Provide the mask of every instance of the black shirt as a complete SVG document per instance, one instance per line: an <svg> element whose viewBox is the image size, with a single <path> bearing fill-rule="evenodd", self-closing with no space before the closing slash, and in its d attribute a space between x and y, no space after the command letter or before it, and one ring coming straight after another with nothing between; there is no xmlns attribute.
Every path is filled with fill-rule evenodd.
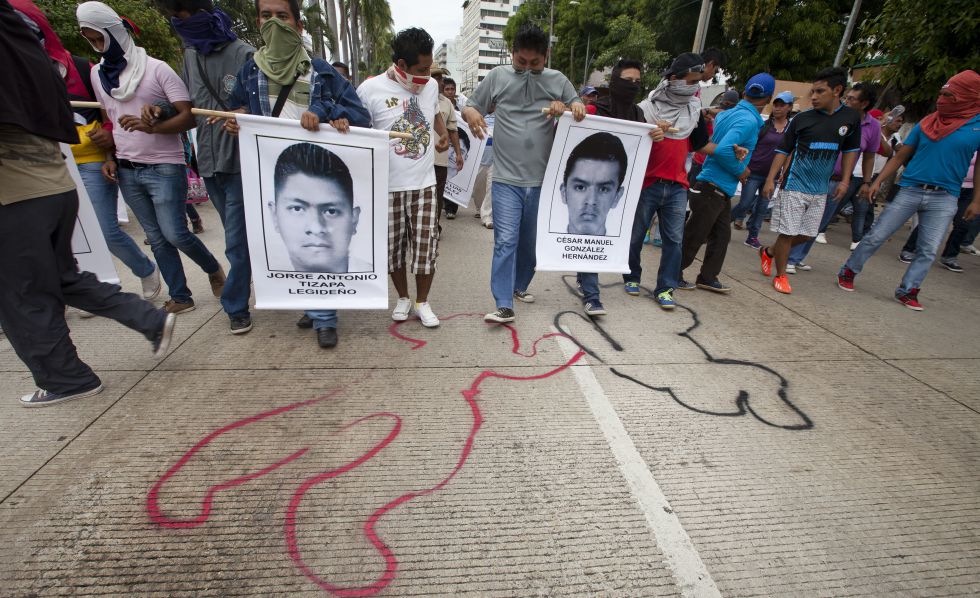
<svg viewBox="0 0 980 598"><path fill-rule="evenodd" d="M780 146L776 151L783 154L795 152L785 189L814 195L825 195L839 153L859 152L861 139L860 114L848 107L842 106L831 114L813 108L801 113L791 120Z"/></svg>

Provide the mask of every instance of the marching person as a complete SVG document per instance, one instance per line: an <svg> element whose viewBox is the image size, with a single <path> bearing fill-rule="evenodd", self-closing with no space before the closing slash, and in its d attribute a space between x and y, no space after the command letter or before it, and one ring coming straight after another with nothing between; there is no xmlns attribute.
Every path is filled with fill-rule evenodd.
<svg viewBox="0 0 980 598"><path fill-rule="evenodd" d="M299 0L257 0L257 19L264 45L238 72L228 104L229 110L270 117L299 120L303 128L318 132L321 123L327 123L341 133L347 132L350 126L369 126L369 116L350 83L328 63L320 59L310 57L303 45ZM309 310L297 323L298 328L315 328L317 344L322 348L334 348L338 343L336 310ZM225 131L236 136L239 129L236 121L229 119L224 122Z"/></svg>
<svg viewBox="0 0 980 598"><path fill-rule="evenodd" d="M146 54L144 49L135 45L126 23L108 5L91 0L78 6L76 14L82 34L102 58L92 71L92 83L107 119L114 122L113 135L117 156L107 157L102 172L110 181L117 182L125 201L132 209L145 232L171 297L163 306L168 312L178 314L195 309L178 250L190 258L207 273L213 294L220 298L225 281L224 271L209 250L188 228L186 216L187 177L183 146L179 134L194 127L190 98L182 81L169 65ZM169 106L165 112L157 103Z"/></svg>
<svg viewBox="0 0 980 598"><path fill-rule="evenodd" d="M440 90L438 111L449 132L449 139L455 152L456 172L462 169L463 159L457 125L456 110L454 105L444 92L446 86L444 78L448 76L448 71L438 67L431 70L431 76L437 83ZM459 206L454 202L447 200L444 196L449 167L449 153L448 148L442 151L437 150L435 155L436 189L436 195L440 208L440 213L450 220L455 219Z"/></svg>
<svg viewBox="0 0 980 598"><path fill-rule="evenodd" d="M537 216L542 183L553 143L555 130L553 118L561 116L569 106L576 121L581 121L586 115L585 107L569 80L560 72L545 67L549 50L548 36L537 26L524 24L515 36L512 51L512 64L495 67L477 87L462 114L472 133L481 140L488 130L484 117L495 105L493 195L494 249L491 268L491 288L496 308L484 318L487 322L506 323L515 321L514 299L533 304L534 296L527 291L535 273Z"/></svg>
<svg viewBox="0 0 980 598"><path fill-rule="evenodd" d="M197 158L198 168L210 198L223 224L225 235L225 254L230 267L221 295L221 304L229 318L231 334L244 334L252 329L249 301L251 290L251 270L246 233L243 191L237 138L222 133L221 123L199 115L196 119ZM239 39L232 30L230 18L209 0L163 0L160 4L184 44L184 61L183 78L196 108L228 112L232 88L226 83L232 81L256 50L251 45Z"/></svg>
<svg viewBox="0 0 980 598"><path fill-rule="evenodd" d="M945 233L958 210L957 198L974 154L980 149L980 75L970 69L953 76L941 89L936 104L938 109L924 118L915 126L896 155L887 164L879 179L871 187L872 196L877 192L881 180L890 176L905 164L904 174L898 183L899 191L838 272L838 286L845 291L854 291L854 280L870 257L915 213L919 218L916 253L895 293L895 299L910 309L920 311L924 309L918 299L920 288L934 260ZM974 186L971 203L963 210L964 222L980 216L980 188Z"/></svg>
<svg viewBox="0 0 980 598"><path fill-rule="evenodd" d="M0 0L0 53L6 58L0 74L0 199L0 324L16 353L30 371L39 390L20 398L23 407L42 407L98 394L103 388L100 378L79 358L65 319L65 305L113 319L145 336L157 358L165 355L171 342L176 316L114 285L99 282L92 273L79 271L70 245L78 213L78 195L58 143L79 143L64 81L32 31L6 0Z"/></svg>
<svg viewBox="0 0 980 598"><path fill-rule="evenodd" d="M392 41L392 64L384 74L368 80L360 85L357 92L368 112L375 129L410 133L413 138L391 141L389 156L389 272L399 297L391 316L394 321L406 321L414 312L425 327L435 327L441 324L429 302L429 293L435 273L439 244L440 198L436 197L435 157L437 150L447 150L449 136L440 108L440 85L430 76L434 41L424 29L411 28L399 32ZM408 270L415 274L416 300L412 302L408 288ZM453 113L447 99L444 105Z"/></svg>

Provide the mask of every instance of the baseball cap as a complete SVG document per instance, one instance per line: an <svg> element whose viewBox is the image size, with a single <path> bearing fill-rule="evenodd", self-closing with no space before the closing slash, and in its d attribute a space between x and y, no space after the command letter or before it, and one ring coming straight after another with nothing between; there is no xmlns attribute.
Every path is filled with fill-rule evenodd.
<svg viewBox="0 0 980 598"><path fill-rule="evenodd" d="M877 120L881 119L884 115L884 114L881 110L877 109L873 109L868 112L868 113L871 117Z"/></svg>
<svg viewBox="0 0 980 598"><path fill-rule="evenodd" d="M725 106L732 107L738 103L740 99L739 92L733 89L731 89L726 91L720 96L718 101L720 106Z"/></svg>
<svg viewBox="0 0 980 598"><path fill-rule="evenodd" d="M705 64L703 59L699 54L691 52L687 52L679 55L674 59L670 66L663 74L664 78L674 75L682 75L691 72L703 72Z"/></svg>
<svg viewBox="0 0 980 598"><path fill-rule="evenodd" d="M797 98L789 91L783 91L776 95L773 101L778 100L790 105L794 104Z"/></svg>
<svg viewBox="0 0 980 598"><path fill-rule="evenodd" d="M592 86L583 86L579 94L580 96L584 96L588 95L597 94L596 88Z"/></svg>
<svg viewBox="0 0 980 598"><path fill-rule="evenodd" d="M775 90L775 80L769 73L758 73L750 78L747 82L745 88L745 96L752 98L764 98L773 94Z"/></svg>

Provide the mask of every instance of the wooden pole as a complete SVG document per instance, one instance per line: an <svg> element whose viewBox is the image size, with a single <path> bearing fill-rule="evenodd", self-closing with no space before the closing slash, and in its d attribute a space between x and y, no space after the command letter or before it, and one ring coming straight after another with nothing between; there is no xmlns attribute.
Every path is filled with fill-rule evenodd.
<svg viewBox="0 0 980 598"><path fill-rule="evenodd" d="M192 108L192 114L199 116L205 116L229 119L235 119L240 113L218 111L196 108ZM101 104L97 102L83 101L71 101L70 103L72 108L102 108ZM410 140L414 137L409 133L388 131L389 138Z"/></svg>
<svg viewBox="0 0 980 598"><path fill-rule="evenodd" d="M673 127L670 127L664 132L675 133L679 132L679 130ZM549 108L551 107L546 107L541 109L541 112L545 114L549 114L551 109ZM566 110L567 113L570 110Z"/></svg>

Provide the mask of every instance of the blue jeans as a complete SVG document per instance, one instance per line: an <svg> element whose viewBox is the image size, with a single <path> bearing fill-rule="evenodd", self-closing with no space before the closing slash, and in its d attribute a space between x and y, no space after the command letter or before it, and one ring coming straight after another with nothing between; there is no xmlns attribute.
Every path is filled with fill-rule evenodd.
<svg viewBox="0 0 980 598"><path fill-rule="evenodd" d="M731 217L733 221L744 219L747 212L751 212L751 216L747 224L748 238L758 238L768 205L768 200L761 192L767 176L752 174L743 185L739 203L732 211Z"/></svg>
<svg viewBox="0 0 980 598"><path fill-rule="evenodd" d="M225 233L225 254L230 266L221 298L222 307L230 318L247 317L249 313L251 270L247 239L241 174L216 173L212 176L203 179L209 196L220 217Z"/></svg>
<svg viewBox="0 0 980 598"><path fill-rule="evenodd" d="M577 281L583 293L583 303L590 302L597 302L600 297L600 290L597 273L577 273Z"/></svg>
<svg viewBox="0 0 980 598"><path fill-rule="evenodd" d="M494 246L491 270L491 289L497 308L513 308L513 295L515 291L526 291L533 277L536 264L536 248L537 216L541 187L519 187L494 180L492 185L494 238Z"/></svg>
<svg viewBox="0 0 980 598"><path fill-rule="evenodd" d="M642 190L637 207L631 235L629 258L630 273L623 276L624 282L641 282L641 254L644 237L651 224L654 214L658 215L663 243L655 293L677 288L682 258L682 246L687 200L687 190L679 183L656 182Z"/></svg>
<svg viewBox="0 0 980 598"><path fill-rule="evenodd" d="M188 230L185 206L187 189L186 168L184 164L158 164L139 168L118 168L119 185L125 200L136 216L148 238L162 276L168 287L171 298L179 302L189 302L192 296L187 283L178 249L193 260L209 275L220 270L220 265L204 244Z"/></svg>
<svg viewBox="0 0 980 598"><path fill-rule="evenodd" d="M831 220L837 209L838 203L833 197L839 183L838 181L829 181L828 188L827 198L824 211L819 229L821 233L825 232ZM788 263L794 265L802 263L815 243L814 239L810 239L809 241L795 246L791 249L789 256Z"/></svg>
<svg viewBox="0 0 980 598"><path fill-rule="evenodd" d="M337 310L312 310L304 312L306 313L304 314L312 320L313 328L316 330L327 329L336 329L338 320L337 314Z"/></svg>
<svg viewBox="0 0 980 598"><path fill-rule="evenodd" d="M946 231L957 211L957 198L944 191L928 191L918 188L902 187L892 202L887 205L872 228L853 252L844 265L855 273L860 273L868 259L916 213L919 217L917 247L915 257L909 266L896 292L901 294L920 288L935 258Z"/></svg>
<svg viewBox="0 0 980 598"><path fill-rule="evenodd" d="M151 275L155 269L154 265L129 235L122 231L118 224L117 208L118 190L116 183L107 180L102 174L102 162L77 164L82 180L93 207L110 252L127 266L136 276L141 278Z"/></svg>

